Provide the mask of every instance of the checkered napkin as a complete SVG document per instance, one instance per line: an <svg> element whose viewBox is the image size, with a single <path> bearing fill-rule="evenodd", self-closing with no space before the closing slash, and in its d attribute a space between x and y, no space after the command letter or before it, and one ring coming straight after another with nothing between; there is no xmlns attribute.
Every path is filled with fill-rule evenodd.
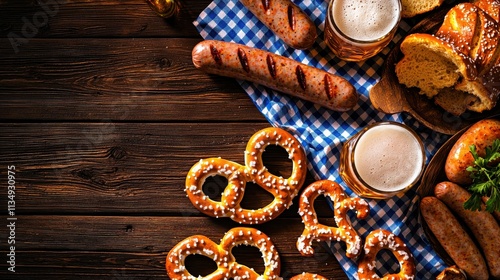
<svg viewBox="0 0 500 280"><path fill-rule="evenodd" d="M234 42L276 53L344 77L355 86L360 95L359 104L352 111L341 113L328 110L312 103L279 93L262 86L244 81L238 81L257 107L273 126L284 128L296 135L305 149L308 157L308 168L316 179L329 179L340 183L348 195L355 196L341 179L338 172L340 151L343 143L361 129L371 123L380 121L389 120L406 123L420 135L425 144L428 161L440 146L449 137L431 131L406 114L386 115L375 110L369 101L369 89L379 81L383 63L390 49L398 42L411 27L405 21L401 22L400 28L392 43L378 55L362 63L356 63L341 61L333 55L323 41L324 20L328 1L318 0L294 1L313 21L318 28L319 36L312 48L308 50L296 50L288 47L266 27L247 9L237 0L214 0L199 16L194 24L203 38ZM364 220L357 220L351 212L353 225L363 238L372 230L382 228L390 230L406 241L416 260L417 270L416 279L434 279L445 265L432 249L418 221L416 191L412 190L404 195L385 200L368 200L371 209L369 217ZM330 248L349 278L357 279L357 263L345 257L345 246L340 242L332 242ZM400 268L392 254L382 251L377 266L379 273L396 272Z"/></svg>

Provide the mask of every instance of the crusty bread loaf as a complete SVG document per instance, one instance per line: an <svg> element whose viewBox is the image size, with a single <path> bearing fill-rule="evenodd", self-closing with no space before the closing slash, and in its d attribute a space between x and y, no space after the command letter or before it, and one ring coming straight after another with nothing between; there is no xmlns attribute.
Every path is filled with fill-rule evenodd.
<svg viewBox="0 0 500 280"><path fill-rule="evenodd" d="M489 15L497 22L500 22L500 0L472 0L471 2L478 7L483 10Z"/></svg>
<svg viewBox="0 0 500 280"><path fill-rule="evenodd" d="M396 64L396 74L400 82L408 87L416 87L420 89L420 93L434 99L435 103L454 115L459 115L468 110L479 112L492 109L496 104L500 91L500 46L499 24L486 12L479 5L486 7L486 2L491 4L490 11L497 16L500 5L490 3L499 3L500 0L478 0L477 4L466 3L458 4L449 11L439 29L434 35L426 34L412 34L406 37L401 44L401 51L404 55L403 59Z"/></svg>
<svg viewBox="0 0 500 280"><path fill-rule="evenodd" d="M485 80L484 74L490 71L495 64L500 54L499 40L500 40L498 23L482 9L474 4L468 3L464 3L456 6L449 11L440 29L436 32L436 36L442 40L447 42L454 46L455 50L463 55L472 59L475 65L477 76L475 79L464 79L454 87L461 92L466 92L478 98L472 102L471 98L467 97L471 102L466 104L464 108L473 111L480 112L491 109L495 106L498 97L498 93L492 94L493 92L484 86L489 83ZM484 3L488 3L494 6L492 0L483 0L476 3L484 7ZM489 10L494 12L496 8L494 9L490 8ZM450 97L456 102L455 98L451 96Z"/></svg>
<svg viewBox="0 0 500 280"><path fill-rule="evenodd" d="M444 1L445 0L403 0L401 1L402 7L402 17L408 18L411 17L428 12L440 6Z"/></svg>
<svg viewBox="0 0 500 280"><path fill-rule="evenodd" d="M471 3L465 3L454 6L447 14L442 25L436 33L436 36L454 46L455 50L464 55L470 57L474 60L477 69L478 75L484 74L485 71L493 66L494 61L499 53L497 46L500 38L499 33L499 27L496 21L483 10Z"/></svg>

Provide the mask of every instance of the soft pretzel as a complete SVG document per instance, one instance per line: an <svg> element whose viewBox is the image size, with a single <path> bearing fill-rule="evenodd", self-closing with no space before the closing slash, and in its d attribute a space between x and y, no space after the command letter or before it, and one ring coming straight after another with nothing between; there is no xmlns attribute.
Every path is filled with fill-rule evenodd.
<svg viewBox="0 0 500 280"><path fill-rule="evenodd" d="M221 240L220 244L217 244L205 236L201 235L195 235L187 238L180 242L171 249L166 258L166 268L168 276L173 280L188 279L199 279L191 274L186 268L185 263L187 256L195 254L206 256L213 260L217 264L217 268L214 272L202 278L208 280L237 279L279 279L281 267L280 258L276 248L268 236L260 231L252 228L238 227L228 231ZM232 254L232 249L239 245L254 246L260 250L264 263L265 268L264 272L261 276L251 268L236 262L235 258Z"/></svg>
<svg viewBox="0 0 500 280"><path fill-rule="evenodd" d="M356 258L361 252L362 241L357 233L352 227L347 216L349 210L357 210L357 218L363 219L369 214L369 207L365 200L358 198L352 198L347 196L341 186L335 182L328 180L321 180L310 184L303 192L300 197L299 213L304 224L305 228L302 234L298 239L296 246L300 253L305 256L311 256L315 253L311 245L314 240L319 241L327 241L329 240L345 242L347 247L346 252L346 256L350 258ZM334 216L337 227L331 227L319 223L317 217L314 207L314 201L321 194L327 196L332 200L334 207Z"/></svg>
<svg viewBox="0 0 500 280"><path fill-rule="evenodd" d="M305 180L307 170L305 153L297 139L283 129L277 128L266 128L255 133L248 142L245 152L245 165L219 158L202 159L191 168L186 179L186 189L187 195L195 207L204 214L214 217L228 217L241 224L260 224L271 220L275 218L291 206L293 198L297 195ZM292 172L289 178L285 178L271 174L264 165L262 155L268 145L277 145L283 147L287 152L293 164ZM254 182L274 196L274 200L269 204L259 209L244 209L239 205L243 198L247 182ZM228 182L221 196L221 201L214 201L203 192L203 185L206 178L218 175L227 178Z"/></svg>
<svg viewBox="0 0 500 280"><path fill-rule="evenodd" d="M320 275L316 274L306 273L304 271L304 273L297 275L289 279L292 280L326 280L328 279Z"/></svg>
<svg viewBox="0 0 500 280"><path fill-rule="evenodd" d="M365 280L377 278L377 279L381 278L376 274L376 258L379 251L383 249L388 249L394 254L400 265L400 273L384 275L381 279L388 280L404 280L402 279L410 280L414 279L416 270L413 256L403 240L388 230L380 229L371 231L366 238L364 246L364 254L358 263L358 274L359 280Z"/></svg>

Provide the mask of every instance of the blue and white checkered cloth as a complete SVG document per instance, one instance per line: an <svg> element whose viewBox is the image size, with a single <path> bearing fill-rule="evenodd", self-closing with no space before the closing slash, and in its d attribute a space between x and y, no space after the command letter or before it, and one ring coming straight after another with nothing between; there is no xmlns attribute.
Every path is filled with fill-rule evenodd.
<svg viewBox="0 0 500 280"><path fill-rule="evenodd" d="M389 120L406 123L420 135L426 146L427 162L448 137L431 131L406 114L386 115L375 110L369 101L369 89L379 81L383 63L388 53L410 28L409 24L403 20L393 42L378 55L362 63L345 62L335 57L323 41L323 33L326 9L329 1L317 0L294 1L313 21L318 28L319 36L312 48L305 50L296 50L288 47L266 27L247 9L237 0L214 0L199 16L194 24L203 38L234 42L276 53L344 77L354 85L361 97L359 103L352 111L341 113L331 111L314 104L276 92L262 86L244 81L238 81L257 107L272 125L284 128L298 136L308 156L308 168L316 179L329 179L340 183L349 195L355 196L341 179L338 172L340 151L344 142L365 126L374 122ZM411 190L405 195L386 200L367 200L371 208L369 217L364 220L351 219L354 227L363 238L372 230L380 228L388 229L406 241L416 260L417 275L415 279L434 279L446 265L431 247L418 221L417 198L415 190ZM357 264L345 256L345 247L343 243L332 242L331 247L333 253L350 279L357 279ZM382 251L380 260L377 265L379 273L396 272L399 268L392 255Z"/></svg>

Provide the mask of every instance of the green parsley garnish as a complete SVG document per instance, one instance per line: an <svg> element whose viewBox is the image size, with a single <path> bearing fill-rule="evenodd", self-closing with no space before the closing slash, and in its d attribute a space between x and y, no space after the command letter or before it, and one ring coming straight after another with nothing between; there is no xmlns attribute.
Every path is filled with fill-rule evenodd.
<svg viewBox="0 0 500 280"><path fill-rule="evenodd" d="M483 157L478 156L475 144L470 146L470 152L474 159L474 164L465 169L469 171L473 182L468 188L471 193L471 197L464 203L464 208L471 210L481 210L481 204L483 196L489 197L486 203L486 211L491 212L496 211L500 211L500 162L496 162L500 157L500 139L496 139L491 146L487 147L484 159Z"/></svg>

